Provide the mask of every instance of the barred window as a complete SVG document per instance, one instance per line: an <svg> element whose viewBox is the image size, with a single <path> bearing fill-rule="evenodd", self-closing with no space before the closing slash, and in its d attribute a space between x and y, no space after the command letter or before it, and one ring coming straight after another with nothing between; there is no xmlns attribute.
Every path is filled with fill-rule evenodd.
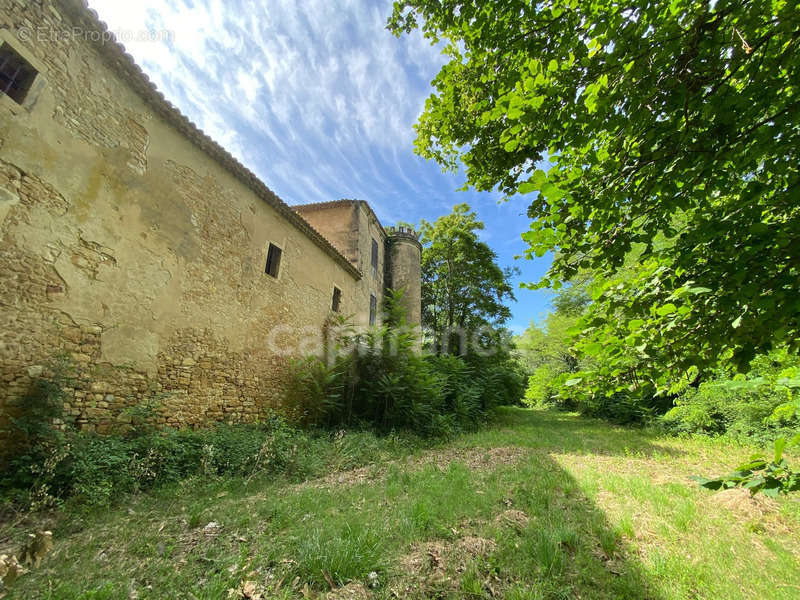
<svg viewBox="0 0 800 600"><path fill-rule="evenodd" d="M341 298L341 291L338 287L334 287L333 289L331 309L334 312L339 312L340 308Z"/></svg>
<svg viewBox="0 0 800 600"><path fill-rule="evenodd" d="M9 45L4 42L0 47L0 90L7 95L17 103L22 104L26 97L37 74L36 70Z"/></svg>

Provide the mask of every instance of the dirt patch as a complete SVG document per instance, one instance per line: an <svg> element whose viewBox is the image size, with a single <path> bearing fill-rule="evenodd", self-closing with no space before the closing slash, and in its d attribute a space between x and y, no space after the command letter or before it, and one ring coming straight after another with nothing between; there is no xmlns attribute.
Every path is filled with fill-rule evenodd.
<svg viewBox="0 0 800 600"><path fill-rule="evenodd" d="M401 571L405 574L415 576L424 575L444 569L445 564L444 557L447 552L448 546L445 542L439 541L434 541L415 545L409 553L401 557L398 562Z"/></svg>
<svg viewBox="0 0 800 600"><path fill-rule="evenodd" d="M398 562L399 577L388 588L393 597L401 598L412 597L439 597L442 592L456 590L460 583L460 574L466 571L470 564L475 560L489 556L498 547L493 539L467 535L459 538L453 542L438 540L413 545L410 552L400 558Z"/></svg>
<svg viewBox="0 0 800 600"><path fill-rule="evenodd" d="M204 552L206 548L219 544L228 546L248 540L231 532L225 534L223 525L212 521L201 527L190 529L179 536L177 547L168 555L179 564L183 564L187 562L189 555L198 552ZM164 542L158 544L156 550L158 555L162 557L167 555L165 538Z"/></svg>
<svg viewBox="0 0 800 600"><path fill-rule="evenodd" d="M415 578L442 578L448 570L452 569L458 572L463 572L468 562L473 559L488 556L498 547L494 540L476 536L464 536L453 542L449 542L438 540L414 545L409 553L401 557L398 563L403 574Z"/></svg>
<svg viewBox="0 0 800 600"><path fill-rule="evenodd" d="M268 597L266 592L256 581L242 581L241 584L235 588L229 588L227 597L231 600L264 600Z"/></svg>
<svg viewBox="0 0 800 600"><path fill-rule="evenodd" d="M332 590L325 595L326 600L368 600L371 596L369 590L365 585L359 582L352 582L344 586Z"/></svg>
<svg viewBox="0 0 800 600"><path fill-rule="evenodd" d="M773 514L778 511L778 503L774 500L760 494L753 496L747 490L740 488L733 488L721 491L707 497L707 501L717 506L721 506L745 519L757 519L767 515Z"/></svg>
<svg viewBox="0 0 800 600"><path fill-rule="evenodd" d="M410 466L419 467L430 465L434 465L442 469L448 468L452 462L462 462L472 470L481 470L514 464L529 452L528 448L512 447L478 448L453 449L429 453L410 462Z"/></svg>
<svg viewBox="0 0 800 600"><path fill-rule="evenodd" d="M337 486L351 486L374 481L385 476L385 468L380 468L373 465L345 471L335 472L320 478L308 481L298 485L297 488L317 488Z"/></svg>
<svg viewBox="0 0 800 600"><path fill-rule="evenodd" d="M457 540L455 547L455 555L462 553L471 558L487 556L493 552L497 546L496 542L491 539L475 536L466 536Z"/></svg>
<svg viewBox="0 0 800 600"><path fill-rule="evenodd" d="M520 531L526 528L530 521L530 519L526 513L520 510L510 509L499 514L495 519L496 522L502 525L507 526Z"/></svg>

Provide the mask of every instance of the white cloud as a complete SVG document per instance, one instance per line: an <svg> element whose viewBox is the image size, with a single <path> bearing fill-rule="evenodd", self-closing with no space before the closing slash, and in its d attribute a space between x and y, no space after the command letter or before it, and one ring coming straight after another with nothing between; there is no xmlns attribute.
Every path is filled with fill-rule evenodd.
<svg viewBox="0 0 800 600"><path fill-rule="evenodd" d="M328 180L337 168L345 167L348 184L336 183L361 198L390 184L386 179L396 177L407 189L418 191L420 183L405 172L414 134L412 126L429 90L414 80L424 71L430 78L438 69L442 59L420 35L397 40L384 27L391 10L391 0L344 0L338 3L327 0L273 0L266 4L247 0L186 0L121 2L117 0L91 0L92 5L113 31L168 30L172 38L126 42L126 47L169 99L195 123L238 158L256 162L248 165L266 181L279 182L285 178L269 171L278 158L300 170L312 165L331 165ZM327 182L315 181L312 175L304 174L284 190L298 195L291 202L325 194ZM402 148L405 159L398 157L398 147Z"/></svg>
<svg viewBox="0 0 800 600"><path fill-rule="evenodd" d="M495 220L499 239L517 238L527 225L524 215L515 219L507 209L501 214L494 208L495 194L454 194L465 177L447 174L412 154L413 127L431 91L429 85L445 59L418 31L397 39L384 28L393 0L88 0L112 31L119 31L127 50L173 104L254 172L289 204L347 197L367 199L383 222L433 220L459 202L469 202L486 221ZM131 39L147 29L155 34L151 41Z"/></svg>

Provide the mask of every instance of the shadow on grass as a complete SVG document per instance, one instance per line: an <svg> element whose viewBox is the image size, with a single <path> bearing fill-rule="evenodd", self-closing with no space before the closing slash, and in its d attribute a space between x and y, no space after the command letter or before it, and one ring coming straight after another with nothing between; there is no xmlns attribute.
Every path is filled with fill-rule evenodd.
<svg viewBox="0 0 800 600"><path fill-rule="evenodd" d="M142 598L185 597L200 600L225 597L246 579L253 579L264 597L293 598L309 597L302 589L307 583L312 597L323 598L332 581L339 586L351 582L367 583L371 572L378 573L381 584L370 592L370 598L504 598L515 600L570 598L660 599L628 539L632 534L612 524L574 478L548 454L559 451L588 451L586 440L610 453L624 453L625 444L615 445L616 428L559 414L512 409L501 411L498 425L461 440L481 446L517 446L539 448L510 465L473 469L456 459L448 464L390 465L387 476L355 485L333 485L320 488L269 486L260 491L240 489L241 484L197 493L197 497L148 502L131 513L122 508L76 535L57 540L57 549L40 568L20 580L9 598L127 598L133 589ZM410 573L402 559L421 544L436 542L450 550L471 537L495 540L489 551L467 556L468 560L449 565L444 578L429 569ZM641 452L661 451L637 431L627 443ZM392 596L398 585L405 592Z"/></svg>
<svg viewBox="0 0 800 600"><path fill-rule="evenodd" d="M525 464L513 469L513 485L510 490L511 510L523 510L530 520L523 530L505 527L496 535L500 546L492 560L499 575L505 575L509 582L505 598L518 600L540 598L616 598L656 600L661 597L650 582L633 546L627 541L626 532L610 523L601 509L583 492L575 479L546 454L534 453Z"/></svg>

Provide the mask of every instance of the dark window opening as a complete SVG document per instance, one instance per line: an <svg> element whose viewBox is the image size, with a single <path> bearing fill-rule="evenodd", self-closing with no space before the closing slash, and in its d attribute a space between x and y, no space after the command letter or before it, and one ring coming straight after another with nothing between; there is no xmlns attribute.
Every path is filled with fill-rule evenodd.
<svg viewBox="0 0 800 600"><path fill-rule="evenodd" d="M331 309L334 312L339 312L340 308L341 298L341 291L338 287L334 287L333 290Z"/></svg>
<svg viewBox="0 0 800 600"><path fill-rule="evenodd" d="M277 278L278 276L281 260L282 250L270 242L268 252L265 273L273 277Z"/></svg>
<svg viewBox="0 0 800 600"><path fill-rule="evenodd" d="M372 326L376 324L377 302L375 295L370 294L370 308L369 321L369 325Z"/></svg>
<svg viewBox="0 0 800 600"><path fill-rule="evenodd" d="M14 100L17 104L22 104L38 72L31 65L7 44L3 43L0 47L0 90Z"/></svg>
<svg viewBox="0 0 800 600"><path fill-rule="evenodd" d="M373 277L377 278L378 274L378 244L376 240L372 238L371 255L371 265Z"/></svg>

